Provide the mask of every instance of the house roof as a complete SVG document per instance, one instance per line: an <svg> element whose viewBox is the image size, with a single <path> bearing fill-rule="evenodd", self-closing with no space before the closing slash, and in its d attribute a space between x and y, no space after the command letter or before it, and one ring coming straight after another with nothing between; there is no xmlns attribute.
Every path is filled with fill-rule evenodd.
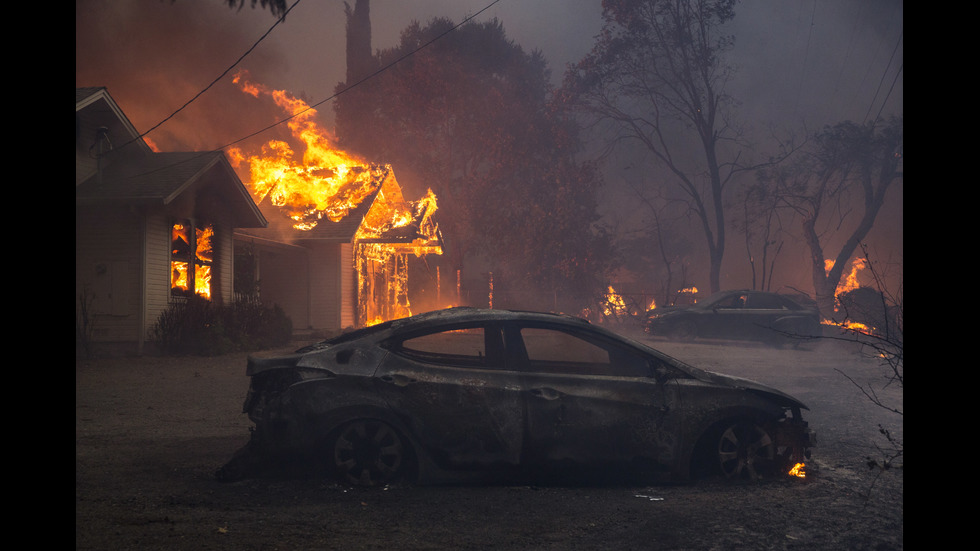
<svg viewBox="0 0 980 551"><path fill-rule="evenodd" d="M186 192L207 186L221 197L220 204L230 210L234 227L265 227L268 223L222 151L188 152L153 152L143 141L104 88L76 88L76 139L79 139L79 127L110 127L110 135L121 137L120 147L104 153L99 162L100 168L76 186L76 205L108 204L169 205Z"/></svg>
<svg viewBox="0 0 980 551"><path fill-rule="evenodd" d="M305 241L319 241L351 243L364 224L376 224L387 216L385 207L378 203L385 201L404 202L401 189L396 180L390 167L379 167L378 176L371 183L373 189L356 207L352 209L341 219L335 222L327 218L320 218L312 229L302 230L294 227L293 220L289 218L277 207L265 200L260 203L260 207L270 221L270 225L264 229L238 231L239 235L244 235L286 243L297 243ZM419 240L427 239L421 232L422 218L428 214L424 209L416 212L413 221L405 226L386 230L382 234L364 238L358 238L358 241L368 243L402 244L418 246ZM436 230L438 235L434 242L426 243L435 250L442 248L442 235ZM370 220L372 214L376 217Z"/></svg>
<svg viewBox="0 0 980 551"><path fill-rule="evenodd" d="M84 88L76 88L76 140L93 140L98 128L105 127L117 147L130 144L144 152L151 151L150 147L139 137L139 133L112 98L105 87L88 87Z"/></svg>
<svg viewBox="0 0 980 551"><path fill-rule="evenodd" d="M268 226L263 228L248 229L237 232L241 235L288 243L295 243L301 241L322 241L347 243L352 242L367 213L373 204L381 188L378 188L355 208L339 221L335 222L325 218L318 221L316 226L310 230L301 230L294 228L292 220L285 216L279 208L271 204L266 200L259 204L260 208L270 222Z"/></svg>

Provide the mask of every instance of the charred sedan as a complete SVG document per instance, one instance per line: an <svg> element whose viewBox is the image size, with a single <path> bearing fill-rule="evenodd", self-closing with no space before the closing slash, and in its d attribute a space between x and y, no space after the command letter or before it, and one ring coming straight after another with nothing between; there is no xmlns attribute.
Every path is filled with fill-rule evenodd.
<svg viewBox="0 0 980 551"><path fill-rule="evenodd" d="M374 486L401 480L423 483L450 481L462 474L488 473L572 464L594 471L629 466L642 468L649 474L684 479L708 470L730 477L757 477L784 472L808 456L814 437L800 413L806 406L786 394L750 381L704 371L580 319L554 314L463 308L453 308L396 320L344 334L284 357L249 359L246 373L252 379L243 409L255 425L250 442L218 472L219 479L232 480L250 476L258 466L288 456L315 462L347 483Z"/></svg>
<svg viewBox="0 0 980 551"><path fill-rule="evenodd" d="M650 309L647 314L646 331L651 334L676 339L710 338L755 340L775 344L796 344L804 340L819 336L821 332L819 316L815 307L805 306L787 296L770 292L743 290L733 290L716 293L693 305Z"/></svg>

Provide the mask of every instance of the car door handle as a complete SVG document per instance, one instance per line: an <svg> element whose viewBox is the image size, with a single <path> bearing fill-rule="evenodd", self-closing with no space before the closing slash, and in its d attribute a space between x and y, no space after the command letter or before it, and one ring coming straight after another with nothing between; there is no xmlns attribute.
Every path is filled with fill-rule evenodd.
<svg viewBox="0 0 980 551"><path fill-rule="evenodd" d="M534 396L539 397L548 400L552 400L556 399L560 396L559 392L553 389L549 388L534 388L529 392Z"/></svg>
<svg viewBox="0 0 980 551"><path fill-rule="evenodd" d="M380 377L380 381L381 380L387 383L393 384L397 386L406 386L412 383L417 382L417 379L412 378L401 375L387 375Z"/></svg>

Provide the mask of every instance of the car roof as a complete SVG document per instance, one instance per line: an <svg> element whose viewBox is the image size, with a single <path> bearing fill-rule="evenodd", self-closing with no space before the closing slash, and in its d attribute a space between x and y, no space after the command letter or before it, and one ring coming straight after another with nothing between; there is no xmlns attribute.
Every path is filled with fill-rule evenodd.
<svg viewBox="0 0 980 551"><path fill-rule="evenodd" d="M571 327L583 327L599 329L586 320L565 314L529 311L493 309L470 307L453 307L418 314L408 317L388 321L347 332L335 337L301 349L296 352L308 352L320 348L324 345L338 344L364 338L384 339L393 335L425 328L474 322L499 321L510 321L517 320L556 323Z"/></svg>
<svg viewBox="0 0 980 551"><path fill-rule="evenodd" d="M587 320L566 314L531 311L466 307L454 307L445 309L436 310L388 322L393 330L400 331L422 326L487 321L511 321L515 320L549 322L586 327L591 325Z"/></svg>

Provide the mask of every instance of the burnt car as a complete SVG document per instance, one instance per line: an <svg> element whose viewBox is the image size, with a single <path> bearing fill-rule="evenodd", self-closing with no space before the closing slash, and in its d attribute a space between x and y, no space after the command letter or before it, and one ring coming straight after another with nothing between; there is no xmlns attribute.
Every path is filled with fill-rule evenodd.
<svg viewBox="0 0 980 551"><path fill-rule="evenodd" d="M681 480L712 472L729 477L760 477L785 471L808 456L815 437L801 416L804 404L790 396L757 383L695 368L656 350L578 318L556 314L453 307L360 329L280 357L249 358L246 370L251 382L243 408L254 425L249 443L217 472L222 481L253 477L262 465L277 464L288 457L315 464L340 480L353 485L380 485L394 482L443 483L480 473L543 472L557 465L581 465L589 473L628 466L652 476Z"/></svg>
<svg viewBox="0 0 980 551"><path fill-rule="evenodd" d="M803 304L785 295L769 292L746 290L730 290L713 294L695 304L673 307L655 308L648 311L645 329L648 334L677 339L709 338L754 340L776 345L795 344L820 336L822 331L818 312L815 306Z"/></svg>

